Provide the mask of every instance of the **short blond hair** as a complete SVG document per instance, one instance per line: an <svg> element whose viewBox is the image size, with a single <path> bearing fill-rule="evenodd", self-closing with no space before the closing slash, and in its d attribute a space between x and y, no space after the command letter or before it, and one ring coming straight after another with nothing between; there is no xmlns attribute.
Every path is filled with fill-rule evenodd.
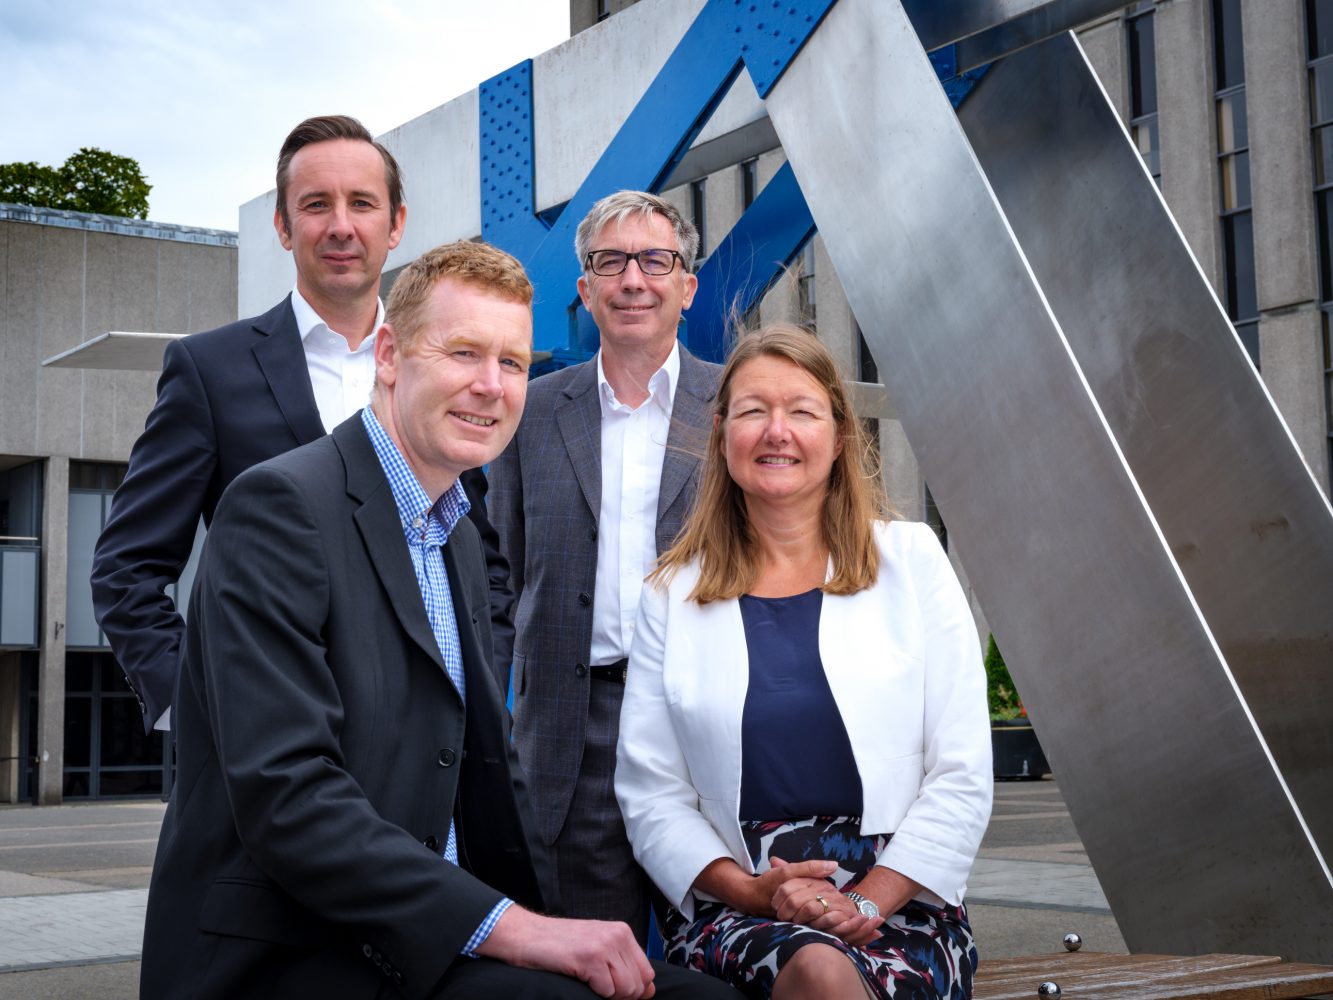
<svg viewBox="0 0 1333 1000"><path fill-rule="evenodd" d="M457 241L436 247L423 254L404 269L392 286L385 308L385 323L392 327L401 351L411 353L421 332L425 309L434 288L443 280L450 279L488 292L496 297L531 307L534 288L519 261L509 254L491 245L477 241Z"/></svg>
<svg viewBox="0 0 1333 1000"><path fill-rule="evenodd" d="M752 590L760 571L758 547L750 528L744 494L729 473L722 449L734 376L743 365L762 356L787 360L803 370L827 393L842 448L832 466L821 521L823 540L829 549L833 573L822 589L829 594L853 594L874 585L881 560L873 524L892 516L880 481L879 464L859 419L854 414L847 385L830 350L808 330L787 324L772 324L741 335L722 372L714 404L715 424L709 435L698 498L674 546L662 555L648 581L661 585L670 580L680 568L698 561L699 577L688 599L701 604L736 598Z"/></svg>

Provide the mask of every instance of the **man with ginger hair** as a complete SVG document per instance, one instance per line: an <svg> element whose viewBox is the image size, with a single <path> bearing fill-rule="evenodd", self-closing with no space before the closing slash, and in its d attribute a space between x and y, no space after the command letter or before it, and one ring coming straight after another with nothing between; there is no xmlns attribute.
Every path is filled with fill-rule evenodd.
<svg viewBox="0 0 1333 1000"><path fill-rule="evenodd" d="M555 902L544 850L531 831L525 782L508 738L507 714L494 674L485 567L459 474L492 460L511 438L523 408L531 350L531 287L514 258L483 244L457 243L432 250L407 268L394 286L375 345L376 387L371 405L320 440L252 468L233 481L218 505L192 595L177 704L178 782L163 825L149 897L141 980L142 997L385 996L384 987L411 998L735 997L730 988L699 973L650 965L625 925L543 916Z"/></svg>

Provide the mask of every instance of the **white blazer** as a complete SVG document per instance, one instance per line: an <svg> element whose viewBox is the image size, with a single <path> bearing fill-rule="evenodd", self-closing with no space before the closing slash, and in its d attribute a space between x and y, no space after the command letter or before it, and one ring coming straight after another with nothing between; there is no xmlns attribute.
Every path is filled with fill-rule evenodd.
<svg viewBox="0 0 1333 1000"><path fill-rule="evenodd" d="M830 686L848 733L863 789L862 834L894 834L876 862L906 875L949 904L958 905L990 815L993 778L984 673L975 626L965 596L934 533L924 524L897 521L876 526L882 558L876 585L853 596L823 596L818 645ZM693 881L710 862L728 856L753 873L738 819L741 784L741 727L750 667L741 614L736 599L701 605L684 600L698 579L696 565L680 570L666 589L644 586L621 714L615 788L636 859L675 907L693 919ZM793 753L819 732L791 734Z"/></svg>

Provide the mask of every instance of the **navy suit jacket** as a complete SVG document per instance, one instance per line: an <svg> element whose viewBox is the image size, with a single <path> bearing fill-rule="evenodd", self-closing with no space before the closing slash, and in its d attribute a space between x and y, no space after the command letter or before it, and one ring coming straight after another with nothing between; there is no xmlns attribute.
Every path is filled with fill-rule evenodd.
<svg viewBox="0 0 1333 1000"><path fill-rule="evenodd" d="M173 702L184 624L165 588L177 580L189 557L200 516L208 526L224 489L242 472L259 463L325 436L289 296L266 314L175 341L167 349L156 402L131 453L128 473L113 501L111 513L95 551L91 583L96 616L139 702L147 731ZM513 646L508 568L485 512L486 478L480 470L471 470L461 477L473 508L469 515L482 536L490 585L495 667L507 671Z"/></svg>
<svg viewBox="0 0 1333 1000"><path fill-rule="evenodd" d="M192 594L175 714L178 779L162 826L148 900L140 992L146 998L425 997L448 975L463 946L503 894L537 910L557 906L545 851L534 836L522 771L508 737L508 717L493 672L486 572L477 532L468 519L459 520L443 550L457 625L466 686L465 701L450 680L426 613L390 486L358 416L323 438L244 472L220 499ZM441 859L451 818L458 833L459 865Z"/></svg>

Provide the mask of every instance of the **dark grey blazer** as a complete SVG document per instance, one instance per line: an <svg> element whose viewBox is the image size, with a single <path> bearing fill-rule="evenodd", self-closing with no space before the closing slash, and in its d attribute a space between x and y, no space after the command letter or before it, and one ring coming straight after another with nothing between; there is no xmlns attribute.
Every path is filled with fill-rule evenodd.
<svg viewBox="0 0 1333 1000"><path fill-rule="evenodd" d="M490 467L491 515L509 565L515 598L514 715L515 740L529 779L542 837L553 844L564 822L574 790L584 746L590 683L587 671L591 642L601 484L600 408L595 359L534 380L529 388L524 415L514 440ZM694 499L720 367L693 357L681 347L680 370L659 491L656 539L658 555L672 544Z"/></svg>
<svg viewBox="0 0 1333 1000"><path fill-rule="evenodd" d="M178 672L183 621L163 588L176 582L189 556L199 520L209 525L220 496L235 477L253 465L325 436L289 295L268 313L175 341L167 349L156 402L131 453L128 473L113 502L110 517L96 547L91 583L97 618L139 702L147 732L171 703ZM479 469L462 476L472 507L470 514L487 548L497 660L509 665L513 633L508 618L512 597L507 590L507 571L485 512L486 479Z"/></svg>
<svg viewBox="0 0 1333 1000"><path fill-rule="evenodd" d="M462 519L444 549L466 674L466 711L449 679L427 618L389 485L358 415L324 438L255 467L237 478L218 504L192 595L176 712L178 777L161 832L149 895L141 978L143 998L378 997L387 977L409 998L427 995L502 893L534 908L554 906L544 848L536 839L521 771L509 741L508 718L493 673L486 570L475 526ZM457 816L461 867L440 859L451 816Z"/></svg>

